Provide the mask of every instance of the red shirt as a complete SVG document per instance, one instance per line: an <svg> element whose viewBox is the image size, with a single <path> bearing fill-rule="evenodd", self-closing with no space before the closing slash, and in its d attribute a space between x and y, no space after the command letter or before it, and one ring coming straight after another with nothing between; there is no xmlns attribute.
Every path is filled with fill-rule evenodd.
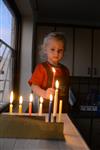
<svg viewBox="0 0 100 150"><path fill-rule="evenodd" d="M38 64L35 69L29 81L27 82L31 85L30 86L33 84L40 86L41 88L45 88L46 87L48 76L47 78L47 73L43 65L42 64Z"/></svg>
<svg viewBox="0 0 100 150"><path fill-rule="evenodd" d="M67 68L61 64L60 63L58 67L55 67L49 63L48 62L44 62L42 63L37 65L29 81L27 82L31 85L30 86L33 84L40 86L41 88L46 90L48 88L52 87L52 83L53 77L52 67L56 68L55 69L56 71L55 76L55 80L58 80L60 84L59 87L59 100L62 99L63 101L63 112L68 112L69 110L68 97L69 81L69 72ZM44 100L43 108L43 112L48 112L49 102L47 99L45 102Z"/></svg>
<svg viewBox="0 0 100 150"><path fill-rule="evenodd" d="M33 84L37 85L44 89L47 87L48 77L47 71L46 70L43 64L43 63L39 64L38 64L35 69L29 81L28 82L30 86ZM69 78L69 72L67 68L65 66L63 70L62 67L63 66L58 65L60 66L54 68L56 69L56 79L58 76L58 78L62 76L62 78L64 73L65 75L65 76ZM44 62L47 64L51 71L52 71L52 67L53 67L55 66L53 66L47 62Z"/></svg>

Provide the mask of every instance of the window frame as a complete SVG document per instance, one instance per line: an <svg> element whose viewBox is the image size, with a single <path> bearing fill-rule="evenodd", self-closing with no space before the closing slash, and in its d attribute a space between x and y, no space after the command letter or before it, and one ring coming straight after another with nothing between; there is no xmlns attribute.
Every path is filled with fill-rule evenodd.
<svg viewBox="0 0 100 150"><path fill-rule="evenodd" d="M14 58L15 59L14 64L14 73L13 86L14 96L15 100L17 100L19 96L19 91L20 75L20 62L21 46L21 36L22 24L22 20L21 15L19 11L15 2L11 0L3 0L3 1L12 14L13 15L15 16L16 22L16 28L15 43L15 54L16 54Z"/></svg>

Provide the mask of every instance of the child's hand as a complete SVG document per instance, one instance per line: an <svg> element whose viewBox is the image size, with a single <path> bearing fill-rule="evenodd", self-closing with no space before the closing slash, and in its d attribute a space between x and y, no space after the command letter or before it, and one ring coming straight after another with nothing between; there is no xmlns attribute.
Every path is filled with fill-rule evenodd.
<svg viewBox="0 0 100 150"><path fill-rule="evenodd" d="M55 90L52 88L48 88L46 91L45 99L46 97L46 99L50 99L50 94L54 95Z"/></svg>

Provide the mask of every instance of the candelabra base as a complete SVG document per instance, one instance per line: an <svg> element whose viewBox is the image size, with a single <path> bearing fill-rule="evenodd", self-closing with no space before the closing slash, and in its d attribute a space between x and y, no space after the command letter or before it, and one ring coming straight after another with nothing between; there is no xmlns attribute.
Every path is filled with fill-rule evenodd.
<svg viewBox="0 0 100 150"><path fill-rule="evenodd" d="M5 138L16 138L33 139L41 139L64 140L63 129L63 123L51 122L45 122L43 118L39 116L35 116L31 117L30 116L10 115L0 115L0 137ZM41 118L43 119L40 119Z"/></svg>

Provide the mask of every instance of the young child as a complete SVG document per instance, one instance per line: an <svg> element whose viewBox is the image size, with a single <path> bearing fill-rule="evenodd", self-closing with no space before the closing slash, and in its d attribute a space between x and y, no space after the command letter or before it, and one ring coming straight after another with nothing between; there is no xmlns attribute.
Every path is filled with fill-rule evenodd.
<svg viewBox="0 0 100 150"><path fill-rule="evenodd" d="M69 86L69 72L68 68L61 64L60 62L62 59L64 55L64 52L66 43L65 38L63 33L59 32L54 32L50 33L44 38L42 48L47 58L47 61L44 62L37 65L32 75L32 76L28 82L32 89L32 90L36 95L41 96L44 98L43 107L43 112L48 112L49 104L50 93L54 95L55 89L53 88L52 87L53 74L52 67L54 67L56 71L55 76L55 81L58 80L60 84L59 87L59 100L62 99L63 101L63 107L62 111L64 112L68 112L69 110L68 96Z"/></svg>

